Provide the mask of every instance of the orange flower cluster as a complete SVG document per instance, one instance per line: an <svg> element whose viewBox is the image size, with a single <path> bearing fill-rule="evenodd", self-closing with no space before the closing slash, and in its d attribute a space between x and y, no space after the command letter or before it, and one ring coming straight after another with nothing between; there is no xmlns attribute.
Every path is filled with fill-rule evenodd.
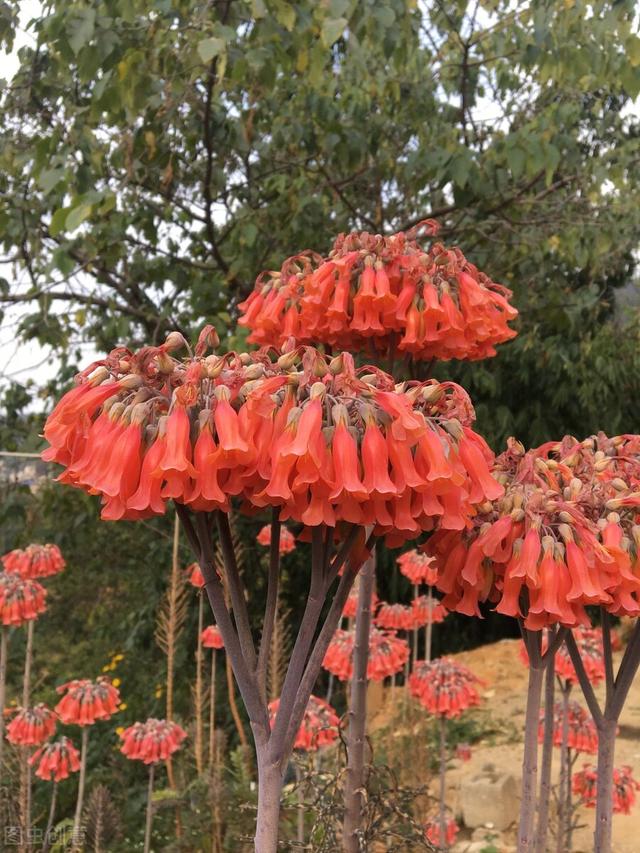
<svg viewBox="0 0 640 853"><path fill-rule="evenodd" d="M70 739L64 736L58 740L43 745L29 758L29 764L33 767L37 765L35 775L42 780L58 782L69 777L71 773L76 772L80 769L80 756L78 751L73 745Z"/></svg>
<svg viewBox="0 0 640 853"><path fill-rule="evenodd" d="M202 631L201 638L202 647L209 648L218 650L224 648L224 642L219 629L215 624L207 627Z"/></svg>
<svg viewBox="0 0 640 853"><path fill-rule="evenodd" d="M437 587L445 593L444 606L469 615L479 615L478 601L496 603L496 611L511 616L525 616L525 626L534 631L557 623L569 627L590 624L584 606L601 604L614 615L639 615L640 565L638 554L640 526L636 524L640 495L640 438L626 435L610 439L601 435L579 442L571 438L527 452L514 439L496 462L493 475L506 487L503 497L480 505L472 527L462 532L437 531L426 544L425 551L435 557L438 574Z"/></svg>
<svg viewBox="0 0 640 853"><path fill-rule="evenodd" d="M315 751L334 742L338 737L340 720L334 708L327 702L321 698L311 695L300 727L296 735L293 749L309 752ZM268 707L270 723L273 728L278 711L280 700L276 699L269 703Z"/></svg>
<svg viewBox="0 0 640 853"><path fill-rule="evenodd" d="M631 766L624 766L613 770L613 814L630 814L636 798L636 791L640 789L640 784L633 778ZM592 765L585 764L581 771L574 773L572 780L572 787L573 793L579 796L581 804L589 808L595 808L597 796L597 768Z"/></svg>
<svg viewBox="0 0 640 853"><path fill-rule="evenodd" d="M405 639L398 638L394 632L384 632L372 627L370 634L369 645L369 655L367 667L367 681L380 681L402 670L410 655L409 646ZM335 634L327 650L322 666L342 681L349 681L353 674L353 653L355 642L355 630L346 631L339 629Z"/></svg>
<svg viewBox="0 0 640 853"><path fill-rule="evenodd" d="M571 700L568 705L568 721L569 725L567 747L577 752L593 754L597 753L598 747L598 736L596 727L590 714L578 703ZM560 747L562 743L562 735L564 711L562 702L556 702L554 706L554 717L553 740L554 745ZM544 733L544 711L540 715L539 734L539 742L543 743Z"/></svg>
<svg viewBox="0 0 640 853"><path fill-rule="evenodd" d="M117 712L120 701L119 691L111 683L108 677L100 676L96 681L75 679L57 688L57 693L64 694L55 709L63 724L76 724L82 726L91 725L97 721L108 719Z"/></svg>
<svg viewBox="0 0 640 853"><path fill-rule="evenodd" d="M443 622L447 615L447 610L437 598L423 595L412 600L411 605L413 613L414 628L422 627L430 623L435 624Z"/></svg>
<svg viewBox="0 0 640 853"><path fill-rule="evenodd" d="M413 607L397 603L393 604L386 602L382 602L378 611L375 617L375 623L377 627L384 629L410 631L415 628L414 615Z"/></svg>
<svg viewBox="0 0 640 853"><path fill-rule="evenodd" d="M455 843L459 828L455 820L452 818L447 819L445 829L445 834L444 845L441 840L441 828L438 819L434 818L433 820L425 824L425 836L429 842L433 845L434 849L447 849Z"/></svg>
<svg viewBox="0 0 640 853"><path fill-rule="evenodd" d="M31 708L20 708L7 726L6 735L8 741L14 745L29 746L36 746L41 744L55 732L56 724L56 714L43 703L39 704Z"/></svg>
<svg viewBox="0 0 640 853"><path fill-rule="evenodd" d="M25 549L16 549L6 554L1 558L5 571L18 574L24 579L33 579L52 576L63 570L66 565L58 546L51 544L42 545L32 544Z"/></svg>
<svg viewBox="0 0 640 853"><path fill-rule="evenodd" d="M279 554L282 555L289 553L295 549L295 536L283 525L280 529ZM257 539L258 543L264 546L269 547L271 543L271 524L262 527L258 534Z"/></svg>
<svg viewBox="0 0 640 853"><path fill-rule="evenodd" d="M356 617L358 604L358 590L356 587L349 595L342 612L342 616L347 619L353 619ZM371 606L374 610L378 603L378 597L374 589L372 596Z"/></svg>
<svg viewBox="0 0 640 853"><path fill-rule="evenodd" d="M179 725L171 721L150 718L144 722L136 722L119 734L123 742L120 750L128 759L141 761L147 765L154 764L166 760L179 749L187 734Z"/></svg>
<svg viewBox="0 0 640 853"><path fill-rule="evenodd" d="M459 716L464 710L480 704L480 698L477 689L481 682L468 668L455 662L450 658L443 657L430 661L416 661L408 681L410 692L432 714L445 717L449 719Z"/></svg>
<svg viewBox="0 0 640 853"><path fill-rule="evenodd" d="M435 585L437 578L437 568L435 567L433 558L425 554L420 552L416 549L412 549L399 556L397 562L400 568L400 572L414 585L426 584L430 586Z"/></svg>
<svg viewBox="0 0 640 853"><path fill-rule="evenodd" d="M266 352L204 356L209 336L204 333L195 349L196 355L183 361L174 360L169 351L184 340L170 336L166 344L132 353L120 348L82 374L76 387L62 398L46 422L44 433L51 446L43 456L66 467L59 480L103 497L103 519L138 518L163 513L169 498L198 511L228 510L231 497L239 498L247 512L269 506L281 508L280 517L312 526L348 523L373 526L374 532L396 545L438 524L450 529L463 529L474 511L472 504L497 498L503 491L488 471L493 454L470 426L475 416L467 394L454 383L410 382L396 386L393 378L374 367L357 369L348 352L329 361L311 347L279 356Z"/></svg>
<svg viewBox="0 0 640 853"><path fill-rule="evenodd" d="M304 253L288 259L280 271L263 272L257 279L254 291L239 307L243 313L238 322L252 330L248 340L257 344L281 346L293 337L298 343L321 343L352 351L369 351L372 347L383 353L396 350L409 354L416 360L477 359L495 355L495 346L517 335L508 325L518 314L509 301L512 292L494 282L467 260L458 248L448 249L438 241L425 251L418 239L421 232L434 236L439 226L432 221L426 221L410 231L386 237L366 232L355 232L337 237L328 258L324 259L312 253Z"/></svg>
<svg viewBox="0 0 640 853"><path fill-rule="evenodd" d="M23 578L19 575L7 572L0 572L0 624L7 626L19 626L28 621L35 619L46 610L45 600L47 593L46 589L37 581Z"/></svg>
<svg viewBox="0 0 640 853"><path fill-rule="evenodd" d="M603 643L600 630L589 627L579 626L572 631L586 672L591 683L595 685L601 682L605 676ZM555 659L555 672L558 677L573 684L578 684L578 677L565 644L563 643L557 651ZM520 648L520 657L528 667L529 663L528 655L525 644L521 641ZM542 652L546 652L547 640L546 635L542 641Z"/></svg>

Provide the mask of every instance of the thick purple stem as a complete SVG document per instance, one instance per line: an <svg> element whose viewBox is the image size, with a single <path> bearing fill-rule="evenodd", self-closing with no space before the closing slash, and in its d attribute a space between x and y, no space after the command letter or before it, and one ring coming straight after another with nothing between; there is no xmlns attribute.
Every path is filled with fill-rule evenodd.
<svg viewBox="0 0 640 853"><path fill-rule="evenodd" d="M371 605L375 581L375 557L373 554L365 563L361 571L356 618L354 651L353 656L353 673L351 685L351 704L347 746L348 758L344 797L343 849L348 853L358 853L360 846L358 838L362 822L365 741L366 725L367 671L369 655L369 641L372 616Z"/></svg>
<svg viewBox="0 0 640 853"><path fill-rule="evenodd" d="M536 830L535 849L536 853L545 853L546 849L551 788L551 779L553 748L554 707L555 679L555 655L551 655L547 662L545 674L544 727L538 811L538 820Z"/></svg>
<svg viewBox="0 0 640 853"><path fill-rule="evenodd" d="M278 765L268 760L266 754L261 755L262 750L258 751L258 805L255 840L255 853L276 853L278 845L280 805L284 776Z"/></svg>
<svg viewBox="0 0 640 853"><path fill-rule="evenodd" d="M446 821L446 764L447 760L446 749L446 719L443 714L439 719L439 733L440 737L439 742L439 804L439 849L445 852L448 848L447 842Z"/></svg>
<svg viewBox="0 0 640 853"><path fill-rule="evenodd" d="M568 748L569 726L569 698L572 686L570 682L565 682L562 687L562 726L560 752L560 774L558 794L558 826L556 842L557 853L567 853L567 846L568 827L571 816L568 811L567 794L567 782L569 775L569 757Z"/></svg>
<svg viewBox="0 0 640 853"><path fill-rule="evenodd" d="M605 719L598 733L597 796L594 841L594 853L610 853L611 847L612 823L612 783L614 767L615 740L617 728L617 721Z"/></svg>
<svg viewBox="0 0 640 853"><path fill-rule="evenodd" d="M519 831L518 836L518 853L529 853L533 850L536 807L538 756L538 731L542 689L545 669L541 653L541 631L533 632L520 625L529 657L529 670L524 742L524 750L522 770L522 786Z"/></svg>

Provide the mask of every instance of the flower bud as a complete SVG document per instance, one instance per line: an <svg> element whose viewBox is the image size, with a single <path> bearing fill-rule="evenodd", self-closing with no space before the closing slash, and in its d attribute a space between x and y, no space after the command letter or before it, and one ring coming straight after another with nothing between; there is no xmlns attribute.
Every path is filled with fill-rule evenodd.
<svg viewBox="0 0 640 853"><path fill-rule="evenodd" d="M619 477L616 477L611 480L611 486L617 491L627 491L628 487L624 480Z"/></svg>
<svg viewBox="0 0 640 853"><path fill-rule="evenodd" d="M230 401L231 397L231 393L229 388L224 385L217 385L214 390L214 395L218 401L227 400L225 401Z"/></svg>
<svg viewBox="0 0 640 853"><path fill-rule="evenodd" d="M140 387L143 383L142 377L136 374L128 374L128 375L119 380L119 385L123 388L132 390Z"/></svg>
<svg viewBox="0 0 640 853"><path fill-rule="evenodd" d="M444 396L444 390L440 384L436 384L428 386L422 388L422 396L425 401L429 403L434 403L439 401Z"/></svg>
<svg viewBox="0 0 640 853"><path fill-rule="evenodd" d="M183 335L177 331L172 331L167 336L163 346L166 351L171 351L187 347L187 343Z"/></svg>
<svg viewBox="0 0 640 853"><path fill-rule="evenodd" d="M563 523L558 526L558 531L566 543L567 542L574 541L573 533L571 527L567 523Z"/></svg>
<svg viewBox="0 0 640 853"><path fill-rule="evenodd" d="M110 378L110 373L108 369L104 366L100 366L89 376L87 381L93 386L96 386L100 384L104 381Z"/></svg>
<svg viewBox="0 0 640 853"><path fill-rule="evenodd" d="M292 351L286 352L279 356L276 363L280 368L284 370L288 370L292 369L298 360L298 353L296 349Z"/></svg>
<svg viewBox="0 0 640 853"><path fill-rule="evenodd" d="M334 376L338 375L343 372L344 366L344 360L341 352L340 354L331 359L329 363L329 372Z"/></svg>
<svg viewBox="0 0 640 853"><path fill-rule="evenodd" d="M321 382L316 382L311 386L310 393L310 398L313 400L318 399L323 400L326 394L326 386Z"/></svg>
<svg viewBox="0 0 640 853"><path fill-rule="evenodd" d="M455 440L459 440L464 434L463 428L459 420L455 418L451 418L443 423L442 426Z"/></svg>

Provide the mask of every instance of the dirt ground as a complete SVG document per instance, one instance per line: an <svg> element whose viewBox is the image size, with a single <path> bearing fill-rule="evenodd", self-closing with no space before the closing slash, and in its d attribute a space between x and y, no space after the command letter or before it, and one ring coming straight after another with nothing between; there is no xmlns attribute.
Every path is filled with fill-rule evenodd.
<svg viewBox="0 0 640 853"><path fill-rule="evenodd" d="M476 775L488 765L513 774L519 786L522 755L521 736L524 726L527 672L519 657L519 640L506 640L455 656L486 682L482 692L483 706L476 714L489 734L473 745L472 758L467 762L454 762L449 774L448 802L455 811L459 808L458 792L463 779ZM419 743L418 724L412 712L408 718L398 717L399 693L389 688L383 692L374 690L371 696L371 731L386 729L392 732L391 737L399 739L404 735L415 735L409 759L409 778L416 782L425 777L425 755ZM636 778L640 779L640 675L632 687L622 717L616 745L616 766L631 765ZM613 853L640 853L640 797L630 815L615 815L613 826ZM573 850L582 853L591 853L594 811L589 809L579 809L579 822L584 825L575 832ZM480 851L484 845L477 842L484 836L481 828L472 832L463 830L454 849L460 853ZM498 835L485 849L507 853L512 850L515 842L515 827ZM572 698L585 705L578 686L573 689ZM576 770L586 761L595 761L595 756L578 757ZM555 749L553 779L557 780L558 768L557 753ZM596 688L598 699L603 700L603 688ZM617 653L615 664L619 663L621 653Z"/></svg>

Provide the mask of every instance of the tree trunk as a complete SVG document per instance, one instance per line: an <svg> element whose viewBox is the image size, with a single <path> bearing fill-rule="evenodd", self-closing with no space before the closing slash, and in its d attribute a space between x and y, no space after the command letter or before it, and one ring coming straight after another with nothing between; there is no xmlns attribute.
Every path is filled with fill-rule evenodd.
<svg viewBox="0 0 640 853"><path fill-rule="evenodd" d="M371 623L371 605L375 579L375 557L373 554L365 563L360 573L353 657L353 668L350 716L347 740L347 749L348 757L344 796L343 846L345 853L358 853L360 848L358 834L361 827L363 797L361 792L364 782L364 761L366 718L367 673L369 642Z"/></svg>
<svg viewBox="0 0 640 853"><path fill-rule="evenodd" d="M610 853L611 847L612 819L612 783L614 764L615 741L617 726L617 720L605 719L598 732L597 785L596 819L594 837L594 853Z"/></svg>
<svg viewBox="0 0 640 853"><path fill-rule="evenodd" d="M535 668L530 661L525 726L524 754L522 769L522 784L520 816L518 839L518 853L529 853L533 849L534 837L534 825L536 810L537 769L538 765L538 731L544 668Z"/></svg>
<svg viewBox="0 0 640 853"><path fill-rule="evenodd" d="M153 797L154 775L154 764L149 764L149 776L148 791L147 806L145 828L144 849L144 853L150 853L151 845L152 822L153 816Z"/></svg>
<svg viewBox="0 0 640 853"><path fill-rule="evenodd" d="M548 822L551 788L551 779L553 748L555 675L555 656L551 656L546 666L545 681L545 698L544 729L538 814L536 832L535 853L545 853L547 846Z"/></svg>
<svg viewBox="0 0 640 853"><path fill-rule="evenodd" d="M283 775L276 765L267 765L264 759L258 756L258 805L255 840L255 853L276 853L278 844L279 830L280 802L283 783Z"/></svg>

